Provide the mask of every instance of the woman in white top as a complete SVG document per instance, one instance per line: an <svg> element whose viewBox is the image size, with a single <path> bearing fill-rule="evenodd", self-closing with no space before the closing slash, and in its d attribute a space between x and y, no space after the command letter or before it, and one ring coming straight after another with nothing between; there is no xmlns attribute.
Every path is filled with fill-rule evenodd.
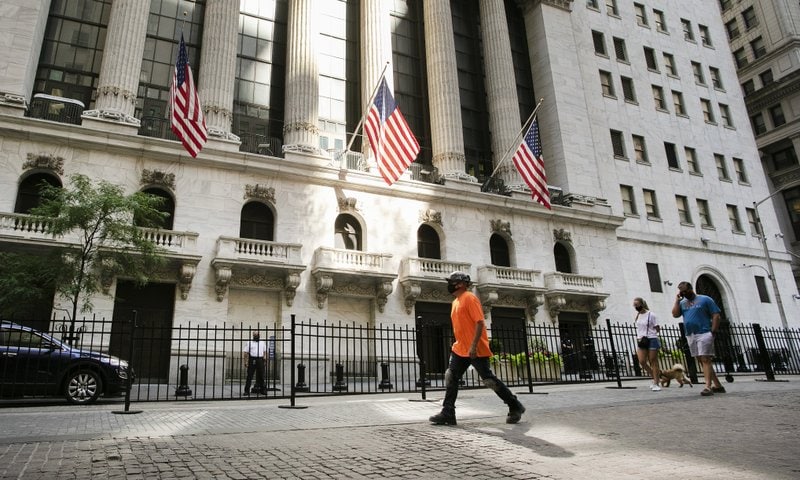
<svg viewBox="0 0 800 480"><path fill-rule="evenodd" d="M637 343L637 354L638 360L643 369L649 373L652 377L652 383L650 387L652 391L660 391L659 381L658 352L660 348L660 343L658 336L660 329L657 318L649 309L647 303L641 298L638 297L633 300L633 307L637 312L635 320ZM638 347L638 340L646 336L649 340L649 344L647 348Z"/></svg>

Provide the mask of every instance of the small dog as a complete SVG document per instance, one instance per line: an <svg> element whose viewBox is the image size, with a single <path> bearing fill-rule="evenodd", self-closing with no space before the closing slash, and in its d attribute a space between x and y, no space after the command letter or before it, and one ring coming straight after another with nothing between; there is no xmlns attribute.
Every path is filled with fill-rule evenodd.
<svg viewBox="0 0 800 480"><path fill-rule="evenodd" d="M680 364L675 363L671 369L660 372L659 376L661 380L660 382L662 387L669 387L671 380L674 380L679 383L681 389L685 383L686 384L693 388L691 381L685 376L685 368Z"/></svg>

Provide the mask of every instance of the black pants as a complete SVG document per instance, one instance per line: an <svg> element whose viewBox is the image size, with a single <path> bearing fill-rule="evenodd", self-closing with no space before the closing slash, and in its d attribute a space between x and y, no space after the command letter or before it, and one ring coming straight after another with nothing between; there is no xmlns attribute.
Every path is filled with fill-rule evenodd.
<svg viewBox="0 0 800 480"><path fill-rule="evenodd" d="M446 393L444 398L442 411L447 414L451 415L455 415L455 404L458 394L459 386L459 382L470 365L474 367L485 385L493 390L510 408L519 405L518 400L503 382L497 378L490 368L488 357L480 357L473 359L469 357L462 357L455 354L451 353L449 366L445 375Z"/></svg>
<svg viewBox="0 0 800 480"><path fill-rule="evenodd" d="M249 393L254 371L256 374L256 379L255 390L258 392L263 393L265 389L265 385L264 381L265 377L265 364L263 356L255 358L251 357L248 360L247 375L244 392Z"/></svg>

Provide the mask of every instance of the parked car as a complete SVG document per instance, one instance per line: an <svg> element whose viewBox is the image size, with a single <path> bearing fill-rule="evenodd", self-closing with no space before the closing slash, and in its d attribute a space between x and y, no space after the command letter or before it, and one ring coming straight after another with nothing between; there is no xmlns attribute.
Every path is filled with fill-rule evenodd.
<svg viewBox="0 0 800 480"><path fill-rule="evenodd" d="M130 369L127 361L107 354L75 348L47 334L25 326L2 320L0 324L0 397L18 397L28 395L62 395L70 402L76 404L86 404L94 402L102 394L109 396L119 395L124 391L129 374L133 382L133 373Z"/></svg>

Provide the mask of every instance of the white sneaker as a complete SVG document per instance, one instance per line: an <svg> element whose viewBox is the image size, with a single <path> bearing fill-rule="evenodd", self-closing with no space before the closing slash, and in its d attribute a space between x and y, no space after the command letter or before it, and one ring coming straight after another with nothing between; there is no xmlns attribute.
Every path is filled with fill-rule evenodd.
<svg viewBox="0 0 800 480"><path fill-rule="evenodd" d="M654 383L651 387L651 390L654 391L661 391L661 387L659 385L655 384Z"/></svg>

